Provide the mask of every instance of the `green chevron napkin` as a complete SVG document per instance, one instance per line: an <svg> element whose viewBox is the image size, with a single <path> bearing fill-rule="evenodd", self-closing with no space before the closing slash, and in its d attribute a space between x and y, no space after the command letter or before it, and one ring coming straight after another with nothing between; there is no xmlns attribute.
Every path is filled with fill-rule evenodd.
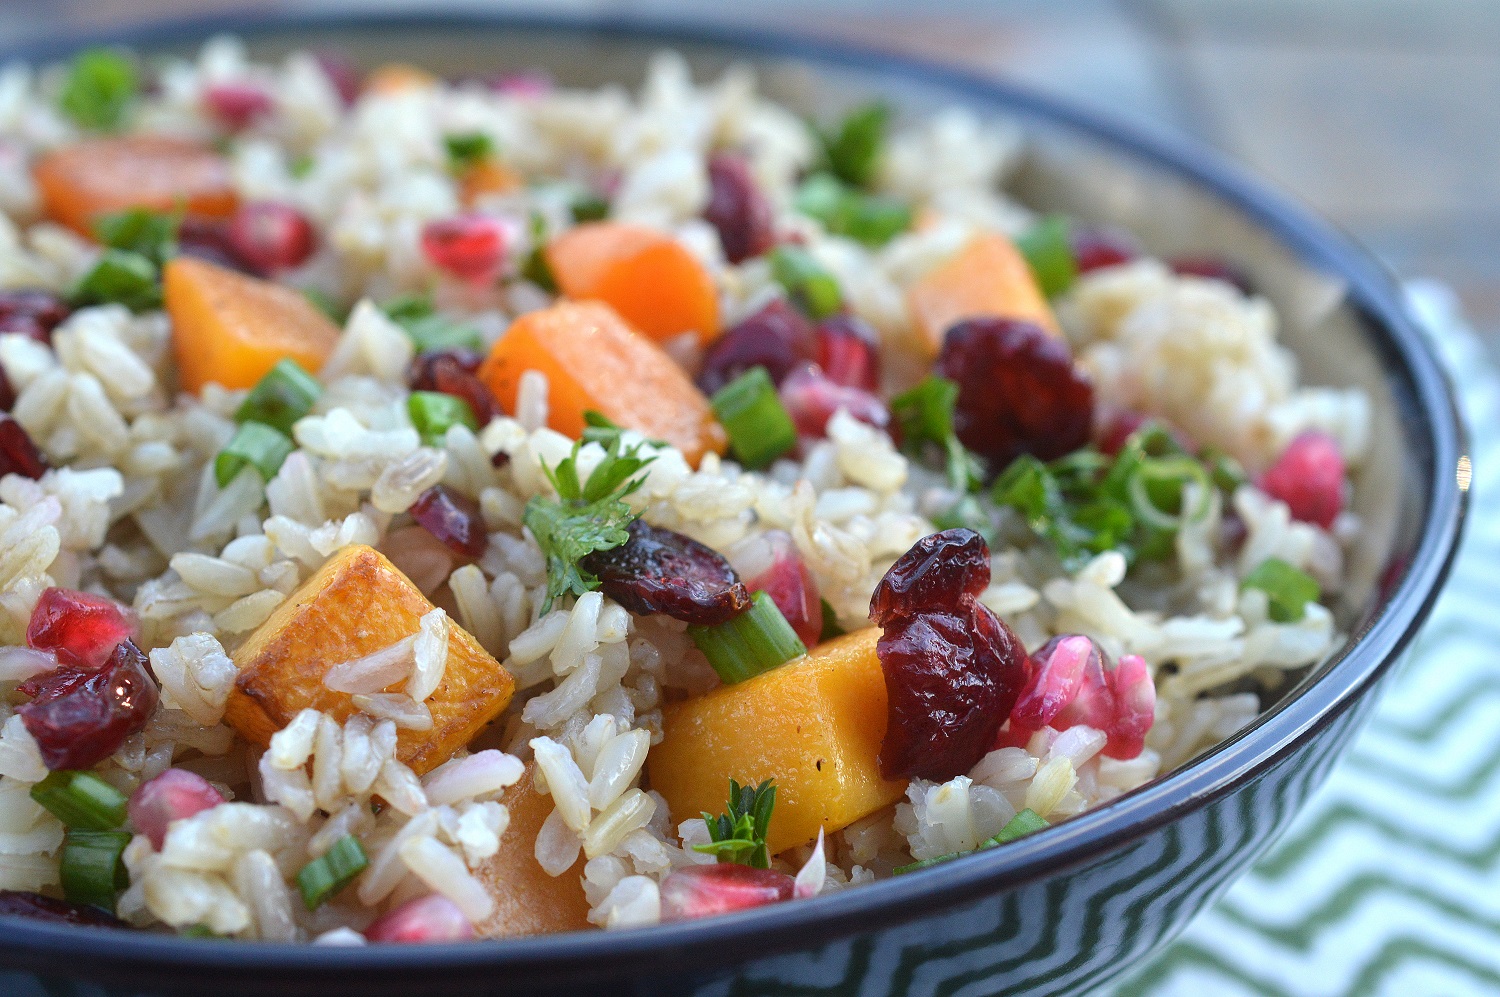
<svg viewBox="0 0 1500 997"><path fill-rule="evenodd" d="M1467 535L1450 581L1400 673L1393 678L1371 723L1277 847L1156 961L1116 991L1119 997L1235 997L1242 995L1440 997L1500 994L1500 653L1500 424L1500 380L1446 286L1417 281L1408 287L1408 301L1452 371L1472 437L1475 474Z"/></svg>

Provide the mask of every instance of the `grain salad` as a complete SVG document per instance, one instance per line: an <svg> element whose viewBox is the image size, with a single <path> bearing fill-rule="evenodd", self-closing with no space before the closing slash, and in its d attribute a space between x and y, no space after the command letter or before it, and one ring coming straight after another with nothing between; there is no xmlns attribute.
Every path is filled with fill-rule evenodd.
<svg viewBox="0 0 1500 997"><path fill-rule="evenodd" d="M328 53L253 63L235 38L214 38L191 61L93 49L64 64L0 70L0 688L0 913L150 932L332 945L443 941L647 926L816 896L1006 845L1135 789L1230 737L1343 640L1331 611L1361 526L1348 504L1369 448L1370 402L1360 391L1302 385L1271 304L1224 261L1152 258L1126 234L1028 210L1004 193L1024 137L961 109L900 121L881 103L813 124L759 94L746 68L700 84L675 53L656 56L641 88L568 89L531 70L457 81L395 63L362 74Z"/></svg>

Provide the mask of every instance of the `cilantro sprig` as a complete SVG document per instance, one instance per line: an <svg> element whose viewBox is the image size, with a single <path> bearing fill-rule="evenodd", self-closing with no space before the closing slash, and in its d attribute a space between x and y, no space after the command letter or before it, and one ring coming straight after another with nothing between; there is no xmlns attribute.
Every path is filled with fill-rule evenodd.
<svg viewBox="0 0 1500 997"><path fill-rule="evenodd" d="M770 866L766 835L775 802L776 790L774 780L768 779L755 786L741 786L735 779L729 779L730 791L725 814L715 816L706 812L701 813L712 839L710 843L693 846L696 851L717 856L718 862L730 862L764 869Z"/></svg>
<svg viewBox="0 0 1500 997"><path fill-rule="evenodd" d="M643 485L644 476L638 473L655 459L655 455L640 456L640 443L623 450L620 437L616 434L607 444L604 457L584 481L580 479L577 462L583 440L575 443L571 453L554 467L541 466L558 495L557 500L538 495L530 499L523 514L523 523L530 529L547 559L548 595L542 612L549 610L554 600L568 594L580 595L600 587L598 578L579 564L590 553L614 549L629 541L628 527L639 515L623 500Z"/></svg>

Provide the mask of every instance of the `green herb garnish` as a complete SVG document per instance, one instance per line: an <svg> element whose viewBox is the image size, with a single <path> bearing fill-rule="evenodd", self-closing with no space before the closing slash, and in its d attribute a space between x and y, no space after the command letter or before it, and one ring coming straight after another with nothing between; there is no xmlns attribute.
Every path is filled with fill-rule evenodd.
<svg viewBox="0 0 1500 997"><path fill-rule="evenodd" d="M480 132L445 135L444 142L450 168L455 172L460 172L491 156L494 151L494 144L489 135Z"/></svg>
<svg viewBox="0 0 1500 997"><path fill-rule="evenodd" d="M546 292L553 294L558 293L558 286L544 252L547 239L547 228L545 220L539 212L532 212L530 219L530 234L533 247L520 269L520 275Z"/></svg>
<svg viewBox="0 0 1500 997"><path fill-rule="evenodd" d="M129 886L129 875L120 857L133 836L127 831L88 831L75 829L66 832L61 853L59 875L65 898L71 903L90 905L109 911L115 910L117 894Z"/></svg>
<svg viewBox="0 0 1500 997"><path fill-rule="evenodd" d="M994 836L981 843L975 851L984 850L1008 843L1048 827L1049 823L1032 810L1028 808L1022 810L1013 818ZM893 873L900 875L937 865L975 852L953 852L918 861L895 869Z"/></svg>
<svg viewBox="0 0 1500 997"><path fill-rule="evenodd" d="M784 243L772 249L769 255L773 279L783 287L794 302L814 320L821 320L839 311L843 305L842 292L835 277L803 247Z"/></svg>
<svg viewBox="0 0 1500 997"><path fill-rule="evenodd" d="M215 480L221 489L226 488L247 465L253 467L267 484L275 477L285 459L296 449L296 445L288 435L266 424L251 421L241 423L232 438L215 457L214 468Z"/></svg>
<svg viewBox="0 0 1500 997"><path fill-rule="evenodd" d="M304 866L297 874L296 881L307 911L313 911L348 885L368 866L368 857L359 839L350 833L336 842L323 855Z"/></svg>
<svg viewBox="0 0 1500 997"><path fill-rule="evenodd" d="M406 294L389 300L381 307L387 316L406 332L418 354L464 349L480 352L483 348L483 339L478 331L437 311L430 297L423 294Z"/></svg>
<svg viewBox="0 0 1500 997"><path fill-rule="evenodd" d="M596 194L589 192L577 196L570 202L570 213L575 223L583 223L602 220L608 217L610 210L610 201Z"/></svg>
<svg viewBox="0 0 1500 997"><path fill-rule="evenodd" d="M1241 581L1241 589L1259 589L1266 593L1269 601L1268 615L1272 621L1279 623L1295 623L1304 618L1307 603L1319 601L1321 588L1315 579L1280 558L1269 558L1254 569Z"/></svg>
<svg viewBox="0 0 1500 997"><path fill-rule="evenodd" d="M262 423L289 435L295 423L310 412L323 391L321 382L290 358L283 358L253 387L235 413L235 421L239 423L252 422Z"/></svg>
<svg viewBox="0 0 1500 997"><path fill-rule="evenodd" d="M109 247L95 265L77 283L69 296L72 304L78 306L118 303L135 312L150 310L160 307L162 299L158 267L151 259L139 253Z"/></svg>
<svg viewBox="0 0 1500 997"><path fill-rule="evenodd" d="M124 794L92 772L84 770L55 770L30 788L30 795L33 800L54 815L70 830L107 831L120 827L126 819L128 799Z"/></svg>
<svg viewBox="0 0 1500 997"><path fill-rule="evenodd" d="M891 399L891 411L900 429L903 443L909 451L918 452L927 444L934 444L942 449L950 485L955 491L968 492L980 488L986 471L980 458L965 448L959 440L954 427L954 411L960 388L954 381L935 375L929 375L921 383Z"/></svg>
<svg viewBox="0 0 1500 997"><path fill-rule="evenodd" d="M815 130L822 146L826 166L834 176L857 187L867 187L873 180L877 172L891 114L890 108L882 102L875 102L858 108L848 114L834 131Z"/></svg>
<svg viewBox="0 0 1500 997"><path fill-rule="evenodd" d="M97 240L104 246L143 256L159 267L177 253L177 235L182 216L177 213L161 213L142 208L133 208L119 212L103 215L94 222L94 230Z"/></svg>
<svg viewBox="0 0 1500 997"><path fill-rule="evenodd" d="M758 868L770 868L765 836L775 803L776 790L774 780L768 779L753 787L741 785L731 778L727 812L716 817L706 812L702 813L712 839L711 843L693 846L696 851L717 856L719 862L731 862Z"/></svg>
<svg viewBox="0 0 1500 997"><path fill-rule="evenodd" d="M717 391L710 400L713 409L729 438L731 450L743 466L751 470L764 468L796 446L797 428L780 400L775 387L765 367L756 365Z"/></svg>
<svg viewBox="0 0 1500 997"><path fill-rule="evenodd" d="M115 130L121 126L127 110L139 91L139 74L135 63L127 56L114 49L89 49L75 57L69 66L58 97L60 109L82 127L104 131Z"/></svg>
<svg viewBox="0 0 1500 997"><path fill-rule="evenodd" d="M752 594L751 608L719 624L688 626L687 634L725 684L733 684L747 680L806 654L807 649L772 599L763 590Z"/></svg>
<svg viewBox="0 0 1500 997"><path fill-rule="evenodd" d="M797 192L794 205L798 211L821 222L828 232L849 237L870 246L881 246L911 226L912 214L909 206L891 197L866 193L848 186L836 177L827 173L817 173L804 181Z"/></svg>
<svg viewBox="0 0 1500 997"><path fill-rule="evenodd" d="M1048 216L1016 239L1016 245L1027 261L1039 287L1047 297L1053 298L1067 291L1076 279L1078 272L1070 238L1072 228L1065 216Z"/></svg>

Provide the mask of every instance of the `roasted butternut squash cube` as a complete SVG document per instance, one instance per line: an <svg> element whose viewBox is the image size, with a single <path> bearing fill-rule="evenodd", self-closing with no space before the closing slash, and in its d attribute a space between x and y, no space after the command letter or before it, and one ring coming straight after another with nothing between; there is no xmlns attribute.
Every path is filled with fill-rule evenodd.
<svg viewBox="0 0 1500 997"><path fill-rule="evenodd" d="M160 212L184 210L193 215L224 217L234 213L238 204L228 158L200 143L161 136L138 135L87 139L60 147L39 157L32 170L48 216L88 236L93 236L93 224L101 215L131 208L144 208Z"/></svg>
<svg viewBox="0 0 1500 997"><path fill-rule="evenodd" d="M235 651L233 658L239 673L226 707L226 721L249 742L264 745L305 707L320 710L342 722L356 711L349 695L328 689L322 679L332 666L368 655L417 632L420 618L434 608L417 587L379 552L361 544L341 549L289 598ZM401 730L398 735L398 757L420 775L448 760L509 704L514 688L514 678L463 629L452 622L444 680L427 700L434 726L428 731ZM386 691L401 692L400 683Z"/></svg>
<svg viewBox="0 0 1500 997"><path fill-rule="evenodd" d="M991 234L974 237L956 255L913 284L908 291L908 304L920 347L931 357L939 353L948 329L958 321L978 317L998 317L1032 321L1056 337L1062 334L1051 308L1020 251L1004 235Z"/></svg>
<svg viewBox="0 0 1500 997"><path fill-rule="evenodd" d="M510 822L500 841L500 851L474 871L496 904L490 917L476 928L480 937L491 938L552 933L592 928L586 917L590 908L581 884L585 860L581 853L573 868L554 878L546 873L535 859L535 841L543 823L554 807L551 797L538 792L535 785L535 764L528 764L523 779L508 789L500 801L509 809Z"/></svg>
<svg viewBox="0 0 1500 997"><path fill-rule="evenodd" d="M819 828L832 833L902 798L907 782L886 780L880 775L878 756L887 723L886 685L876 651L879 630L870 628L818 645L805 657L739 684L720 687L702 696L666 707L663 717L664 739L648 755L650 786L667 798L673 823L724 810L731 777L745 785L774 778L777 788L776 803L768 830L768 848L773 854L814 841Z"/></svg>

